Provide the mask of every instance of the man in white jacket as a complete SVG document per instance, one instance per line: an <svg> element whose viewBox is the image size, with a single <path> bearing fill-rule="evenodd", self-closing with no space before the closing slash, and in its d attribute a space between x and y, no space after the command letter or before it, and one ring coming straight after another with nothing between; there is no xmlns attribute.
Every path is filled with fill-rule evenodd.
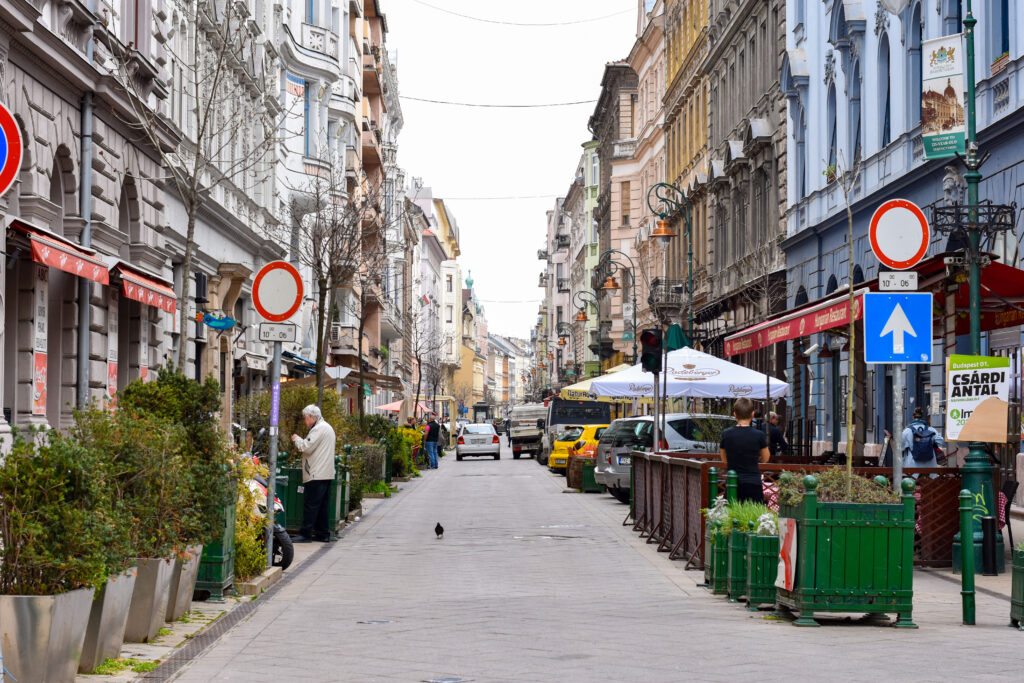
<svg viewBox="0 0 1024 683"><path fill-rule="evenodd" d="M304 494L303 521L298 535L292 537L293 542L305 543L315 540L325 542L330 540L330 530L328 526L328 494L330 483L336 477L335 468L336 435L330 424L325 421L318 406L309 404L302 410L302 416L308 431L305 440L293 433L290 438L302 456L302 463Z"/></svg>

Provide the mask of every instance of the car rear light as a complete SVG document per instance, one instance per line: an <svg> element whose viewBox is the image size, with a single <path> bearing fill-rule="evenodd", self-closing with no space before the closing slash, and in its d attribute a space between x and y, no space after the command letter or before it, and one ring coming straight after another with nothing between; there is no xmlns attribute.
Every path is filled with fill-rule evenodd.
<svg viewBox="0 0 1024 683"><path fill-rule="evenodd" d="M494 435L492 440L492 444L493 443L497 444L500 443L499 438L497 435Z"/></svg>
<svg viewBox="0 0 1024 683"><path fill-rule="evenodd" d="M607 457L607 464L611 465L612 463L612 459L610 453Z"/></svg>
<svg viewBox="0 0 1024 683"><path fill-rule="evenodd" d="M464 437L460 436L459 435L457 442L458 445L465 445L465 442Z"/></svg>
<svg viewBox="0 0 1024 683"><path fill-rule="evenodd" d="M659 448L662 450L668 450L669 446L666 440L664 439L659 439Z"/></svg>

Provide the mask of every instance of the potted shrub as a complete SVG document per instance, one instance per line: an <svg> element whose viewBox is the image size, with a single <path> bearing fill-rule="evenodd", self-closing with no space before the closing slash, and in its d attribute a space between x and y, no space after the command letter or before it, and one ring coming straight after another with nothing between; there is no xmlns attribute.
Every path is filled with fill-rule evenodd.
<svg viewBox="0 0 1024 683"><path fill-rule="evenodd" d="M1011 574L1012 578L1011 589L1011 608L1010 612L1011 626L1015 626L1024 631L1024 542L1014 548L1012 556Z"/></svg>
<svg viewBox="0 0 1024 683"><path fill-rule="evenodd" d="M760 604L774 604L776 600L776 590L775 583L777 574L779 555L779 544L777 514L769 510L759 517L754 531L747 536L747 555L746 602L749 610L756 611Z"/></svg>
<svg viewBox="0 0 1024 683"><path fill-rule="evenodd" d="M769 512L768 508L763 504L744 501L730 503L727 508L729 516L728 543L728 554L727 591L731 602L736 602L747 594L748 537L756 527L761 516Z"/></svg>
<svg viewBox="0 0 1024 683"><path fill-rule="evenodd" d="M3 665L18 682L75 680L95 587L106 581L106 560L103 547L109 519L102 473L89 450L55 432L48 432L40 444L16 436L0 470L0 638L3 649Z"/></svg>
<svg viewBox="0 0 1024 683"><path fill-rule="evenodd" d="M797 614L796 626L819 626L813 617L816 612L846 612L897 615L896 627L917 628L911 619L913 594L914 480L903 479L901 497L892 491L883 476L873 481L848 474L843 468L832 468L815 476L808 475L799 480L791 476L780 478L779 521L781 535L780 556L791 570L781 571L777 581L777 604ZM790 543L788 538L795 529L795 543Z"/></svg>
<svg viewBox="0 0 1024 683"><path fill-rule="evenodd" d="M728 560L726 543L727 539L723 532L728 522L728 504L723 496L718 496L711 508L703 510L706 520L705 535L706 539L705 582L714 594L722 594L726 593Z"/></svg>

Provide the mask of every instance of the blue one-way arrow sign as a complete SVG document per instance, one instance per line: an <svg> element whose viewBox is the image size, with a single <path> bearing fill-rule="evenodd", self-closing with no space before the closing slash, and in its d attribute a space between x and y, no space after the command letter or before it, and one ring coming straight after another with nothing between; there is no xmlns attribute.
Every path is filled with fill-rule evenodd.
<svg viewBox="0 0 1024 683"><path fill-rule="evenodd" d="M932 293L866 293L864 299L865 360L868 363L930 363L932 359Z"/></svg>

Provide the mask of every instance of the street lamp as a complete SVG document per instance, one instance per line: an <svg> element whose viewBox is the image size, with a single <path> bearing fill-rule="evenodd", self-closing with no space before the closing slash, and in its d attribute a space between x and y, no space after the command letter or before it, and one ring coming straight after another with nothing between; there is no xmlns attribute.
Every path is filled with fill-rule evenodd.
<svg viewBox="0 0 1024 683"><path fill-rule="evenodd" d="M677 186L664 182L654 184L649 190L647 196L647 202L650 209L660 217L656 229L652 232L652 236L659 238L663 246L667 246L668 242L677 235L668 225L666 220L672 211L679 211L682 215L685 225L685 234L687 242L687 259L688 325L687 336L690 344L693 344L693 247L691 218L689 201L683 191ZM655 198L659 206L655 208Z"/></svg>
<svg viewBox="0 0 1024 683"><path fill-rule="evenodd" d="M584 324L588 322L589 318L586 312L586 308L588 304L594 306L595 311L599 311L599 302L597 296L592 292L585 290L580 290L575 293L572 298L573 305L577 307L578 311L574 319L576 323ZM602 357L601 350L601 327L599 319L596 329L597 333L597 350L598 363L600 367Z"/></svg>
<svg viewBox="0 0 1024 683"><path fill-rule="evenodd" d="M630 285L632 304L632 361L634 365L637 361L636 287L635 276L636 266L629 255L617 249L608 249L602 253L599 259L599 267L602 272L607 274L605 282L601 289L606 292L617 291L620 287L614 276L620 270L630 275ZM612 259L613 253L627 259L630 265L626 266ZM602 268L600 264L604 264Z"/></svg>
<svg viewBox="0 0 1024 683"><path fill-rule="evenodd" d="M573 377L578 380L579 376L579 366L575 332L574 325L564 322L557 324L557 332L559 336L559 340L558 344L561 346L566 346L566 337L572 338L573 362Z"/></svg>

